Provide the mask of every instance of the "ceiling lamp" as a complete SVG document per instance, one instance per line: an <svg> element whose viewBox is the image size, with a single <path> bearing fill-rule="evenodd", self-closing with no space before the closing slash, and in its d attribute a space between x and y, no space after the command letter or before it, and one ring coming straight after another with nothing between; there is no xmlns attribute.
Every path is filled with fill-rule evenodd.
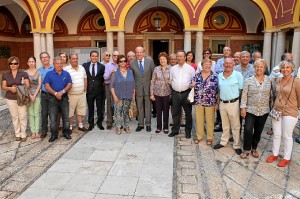
<svg viewBox="0 0 300 199"><path fill-rule="evenodd" d="M160 21L161 23L161 17L160 17L158 12L155 14L157 15L153 18L155 30L157 31L161 31L161 26ZM157 11L158 11L158 0L157 1Z"/></svg>

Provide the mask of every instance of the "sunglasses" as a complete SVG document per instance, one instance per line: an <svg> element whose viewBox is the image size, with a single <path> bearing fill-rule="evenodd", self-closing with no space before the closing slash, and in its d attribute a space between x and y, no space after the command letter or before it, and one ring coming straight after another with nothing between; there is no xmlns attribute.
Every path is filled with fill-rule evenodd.
<svg viewBox="0 0 300 199"><path fill-rule="evenodd" d="M119 63L126 63L126 60L120 60Z"/></svg>
<svg viewBox="0 0 300 199"><path fill-rule="evenodd" d="M18 65L18 63L9 63L9 65Z"/></svg>
<svg viewBox="0 0 300 199"><path fill-rule="evenodd" d="M114 55L112 56L117 57L119 55Z"/></svg>
<svg viewBox="0 0 300 199"><path fill-rule="evenodd" d="M109 54L104 55L107 57L108 57L112 56Z"/></svg>
<svg viewBox="0 0 300 199"><path fill-rule="evenodd" d="M206 53L202 53L205 54L212 54L208 52L204 52Z"/></svg>

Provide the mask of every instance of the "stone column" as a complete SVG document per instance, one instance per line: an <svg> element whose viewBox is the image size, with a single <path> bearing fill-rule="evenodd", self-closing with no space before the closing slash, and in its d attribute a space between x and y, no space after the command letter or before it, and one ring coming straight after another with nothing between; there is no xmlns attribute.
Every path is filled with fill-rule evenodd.
<svg viewBox="0 0 300 199"><path fill-rule="evenodd" d="M272 51L271 62L271 66L273 67L277 65L278 63L275 62L276 53L277 43L277 38L278 34L277 32L273 32L272 45Z"/></svg>
<svg viewBox="0 0 300 199"><path fill-rule="evenodd" d="M52 61L54 57L54 50L53 37L53 33L46 33L46 51L49 53L50 57L50 62L52 65Z"/></svg>
<svg viewBox="0 0 300 199"><path fill-rule="evenodd" d="M270 72L271 61L270 63L271 59L271 56L272 42L271 43L272 39L272 32L270 31L264 31L264 37L263 50L263 54L262 52L263 58L266 60L267 64L268 68L269 66L269 70Z"/></svg>
<svg viewBox="0 0 300 199"><path fill-rule="evenodd" d="M111 55L113 52L113 32L111 31L106 31L107 41L107 49L106 49Z"/></svg>
<svg viewBox="0 0 300 199"><path fill-rule="evenodd" d="M124 31L118 31L117 38L117 40L118 50L120 54L124 54L125 56L125 42L124 35Z"/></svg>
<svg viewBox="0 0 300 199"><path fill-rule="evenodd" d="M41 33L41 41L40 39L41 45L41 52L45 52L46 50L46 42L45 33Z"/></svg>
<svg viewBox="0 0 300 199"><path fill-rule="evenodd" d="M41 34L37 32L34 32L33 35L34 51L34 55L36 58L36 65L37 67L41 67L42 64L41 63L40 56L39 58L41 51L42 53L41 48Z"/></svg>
<svg viewBox="0 0 300 199"><path fill-rule="evenodd" d="M186 52L191 50L191 31L185 30L184 33L184 51Z"/></svg>
<svg viewBox="0 0 300 199"><path fill-rule="evenodd" d="M196 34L195 55L195 61L196 65L201 61L202 61L203 44L203 30L199 31L197 31Z"/></svg>
<svg viewBox="0 0 300 199"><path fill-rule="evenodd" d="M300 53L300 27L296 27L295 29L294 27L294 32L292 48L292 52L294 60L293 61L296 67L297 70L300 66L300 55L299 57Z"/></svg>
<svg viewBox="0 0 300 199"><path fill-rule="evenodd" d="M277 44L275 58L275 63L276 65L281 61L281 57L285 50L285 46L286 32L284 31L279 31L278 33L277 40Z"/></svg>

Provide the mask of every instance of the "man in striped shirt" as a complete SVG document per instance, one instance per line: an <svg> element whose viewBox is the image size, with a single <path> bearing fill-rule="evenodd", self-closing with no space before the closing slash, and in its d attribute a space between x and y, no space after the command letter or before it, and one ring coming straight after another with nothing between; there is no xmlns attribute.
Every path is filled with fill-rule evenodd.
<svg viewBox="0 0 300 199"><path fill-rule="evenodd" d="M70 54L69 57L70 62L70 66L66 67L64 70L68 72L69 72L73 82L72 87L68 93L69 99L69 112L70 128L71 132L73 128L72 125L75 112L76 111L78 123L78 130L83 131L87 131L87 130L83 125L83 117L86 113L86 101L85 97L87 86L87 77L86 72L83 66L79 65L78 64L78 55L76 54Z"/></svg>

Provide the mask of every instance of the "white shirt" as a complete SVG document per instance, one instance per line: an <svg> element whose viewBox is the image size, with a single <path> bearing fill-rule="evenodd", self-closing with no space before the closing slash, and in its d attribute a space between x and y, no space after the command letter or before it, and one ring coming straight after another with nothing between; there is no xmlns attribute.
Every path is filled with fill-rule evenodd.
<svg viewBox="0 0 300 199"><path fill-rule="evenodd" d="M69 91L68 94L82 94L84 91L84 80L87 78L86 73L86 72L83 66L79 65L77 70L73 69L71 65L68 65L64 70L68 72L69 72L70 75L72 80L72 87Z"/></svg>
<svg viewBox="0 0 300 199"><path fill-rule="evenodd" d="M92 61L89 68L89 69L91 76L92 74L92 70L93 64L94 64L95 75L96 77L98 69L97 62L96 63L92 63Z"/></svg>
<svg viewBox="0 0 300 199"><path fill-rule="evenodd" d="M178 92L181 92L189 89L189 86L191 82L193 77L195 76L195 72L194 68L189 65L185 63L184 64L183 66L179 66L179 64L177 64L171 68L170 72L170 76L172 89Z"/></svg>

